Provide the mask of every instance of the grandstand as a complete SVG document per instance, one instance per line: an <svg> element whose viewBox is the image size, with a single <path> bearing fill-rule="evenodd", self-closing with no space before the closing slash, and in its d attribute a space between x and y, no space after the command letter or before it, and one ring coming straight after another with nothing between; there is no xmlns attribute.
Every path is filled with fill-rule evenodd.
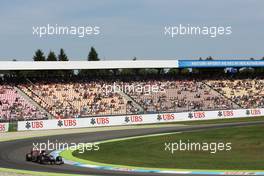
<svg viewBox="0 0 264 176"><path fill-rule="evenodd" d="M237 102L241 107L246 108L257 108L264 107L264 97L263 99L264 91L264 79L256 78L254 79L235 79L229 80L231 79L221 80L208 80L208 84L214 89L220 92L227 97L230 98L233 102Z"/></svg>
<svg viewBox="0 0 264 176"><path fill-rule="evenodd" d="M68 81L55 79L43 80L40 78L34 81L29 80L32 78L27 78L22 81L13 81L2 79L0 87L0 122L45 119L78 118L95 116L118 115L145 113L176 112L195 111L220 110L244 108L255 108L264 107L264 79L258 76L249 79L248 77L238 75L235 77L232 75L226 75L222 78L215 75L205 77L201 75L188 75L176 76L168 74L156 76L155 80L141 76L125 78L121 76L110 79L92 79L80 77L67 78ZM129 85L134 87L139 86L143 87L156 85L163 88L163 91L151 92L126 91L121 89L115 92L107 91L105 85L109 85L114 86L116 82L123 87Z"/></svg>
<svg viewBox="0 0 264 176"><path fill-rule="evenodd" d="M7 85L0 85L0 120L3 121L24 120L29 120L46 119L48 115L43 112L42 112L36 107L28 101L21 95L16 91L14 87Z"/></svg>

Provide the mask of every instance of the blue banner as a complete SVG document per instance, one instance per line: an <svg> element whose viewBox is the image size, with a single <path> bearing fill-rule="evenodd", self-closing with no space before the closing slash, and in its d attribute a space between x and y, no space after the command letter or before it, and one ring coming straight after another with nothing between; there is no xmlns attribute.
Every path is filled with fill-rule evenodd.
<svg viewBox="0 0 264 176"><path fill-rule="evenodd" d="M202 68L219 67L224 67L222 68L231 67L264 67L264 60L209 60L179 60L179 68Z"/></svg>

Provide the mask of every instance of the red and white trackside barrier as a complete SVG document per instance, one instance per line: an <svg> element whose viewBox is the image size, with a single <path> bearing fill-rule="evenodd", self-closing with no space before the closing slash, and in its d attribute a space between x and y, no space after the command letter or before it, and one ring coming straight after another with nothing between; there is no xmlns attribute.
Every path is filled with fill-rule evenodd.
<svg viewBox="0 0 264 176"><path fill-rule="evenodd" d="M111 116L82 118L70 119L46 120L24 121L18 122L18 131L31 130L39 130L54 129L77 128L90 127L111 126L126 125L141 124L162 123L169 122L192 121L218 119L239 118L243 117L248 118L259 116L264 116L264 108L258 108L256 109L242 109L230 110L208 111L182 112L183 113L171 113L149 114L133 115Z"/></svg>
<svg viewBox="0 0 264 176"><path fill-rule="evenodd" d="M0 123L0 133L3 132L7 132L9 127L9 123Z"/></svg>

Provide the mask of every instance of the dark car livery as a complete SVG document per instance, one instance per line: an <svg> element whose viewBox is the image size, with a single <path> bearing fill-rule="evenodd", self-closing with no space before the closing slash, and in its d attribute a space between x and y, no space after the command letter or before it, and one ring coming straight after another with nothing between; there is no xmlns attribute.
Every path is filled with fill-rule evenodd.
<svg viewBox="0 0 264 176"><path fill-rule="evenodd" d="M56 158L53 156L49 154L48 154L44 151L35 150L31 150L31 152L26 154L26 161L30 161L42 164L48 164L52 165L55 164L59 165L64 164L64 163L61 156L57 156Z"/></svg>

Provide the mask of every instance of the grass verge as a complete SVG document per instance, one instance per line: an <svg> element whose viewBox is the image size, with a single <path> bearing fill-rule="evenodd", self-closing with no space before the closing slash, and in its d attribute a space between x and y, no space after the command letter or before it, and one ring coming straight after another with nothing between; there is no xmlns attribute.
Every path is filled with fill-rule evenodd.
<svg viewBox="0 0 264 176"><path fill-rule="evenodd" d="M100 144L100 151L85 151L85 153L81 154L77 151L73 151L73 156L81 159L102 163L117 165L125 165L139 167L162 168L200 169L217 170L263 170L264 166L264 143L263 139L264 129L264 125L254 125L256 126L240 127L232 127L205 131L193 132L188 132L168 135L133 139L104 143ZM165 142L168 143L179 142L179 140L187 142L200 142L215 143L217 142L232 143L232 149L229 151L219 151L213 154L208 151L177 151L173 154L164 150L165 146L164 147Z"/></svg>

